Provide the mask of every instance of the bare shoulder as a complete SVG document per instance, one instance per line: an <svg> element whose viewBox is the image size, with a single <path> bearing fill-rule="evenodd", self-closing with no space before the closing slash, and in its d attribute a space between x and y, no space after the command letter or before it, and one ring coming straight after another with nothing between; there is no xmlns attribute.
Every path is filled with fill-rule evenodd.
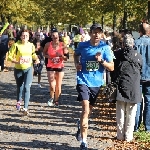
<svg viewBox="0 0 150 150"><path fill-rule="evenodd" d="M47 42L45 45L45 47L48 47L50 44L50 42Z"/></svg>

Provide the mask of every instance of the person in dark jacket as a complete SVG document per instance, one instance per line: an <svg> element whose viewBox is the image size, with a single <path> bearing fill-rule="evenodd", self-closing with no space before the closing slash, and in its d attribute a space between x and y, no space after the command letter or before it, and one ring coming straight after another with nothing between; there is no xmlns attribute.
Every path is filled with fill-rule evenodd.
<svg viewBox="0 0 150 150"><path fill-rule="evenodd" d="M6 29L3 34L0 38L0 67L1 67L0 71L5 71L5 66L4 62L6 57L6 53L8 52L8 36L6 32Z"/></svg>
<svg viewBox="0 0 150 150"><path fill-rule="evenodd" d="M123 49L120 51L118 51L120 55L116 55L116 60L118 59L120 62L117 68L119 69L115 70L116 76L117 86L118 84L116 99L117 100L116 105L116 109L117 129L117 139L120 140L124 140L128 142L132 141L133 139L133 133L134 129L136 112L137 108L137 103L139 103L140 102L142 98L142 94L140 88L140 83L142 63L142 57L137 51L133 49L134 41L132 35L128 34L126 34L123 39Z"/></svg>
<svg viewBox="0 0 150 150"><path fill-rule="evenodd" d="M38 75L38 87L41 88L41 84L40 83L41 79L41 75L44 63L44 58L42 50L44 49L42 49L40 43L41 45L40 36L40 32L36 32L35 37L34 41L33 39L33 43L35 46L35 52L38 57L40 61L40 62L41 63L37 64L33 62L34 73L33 74L34 76Z"/></svg>

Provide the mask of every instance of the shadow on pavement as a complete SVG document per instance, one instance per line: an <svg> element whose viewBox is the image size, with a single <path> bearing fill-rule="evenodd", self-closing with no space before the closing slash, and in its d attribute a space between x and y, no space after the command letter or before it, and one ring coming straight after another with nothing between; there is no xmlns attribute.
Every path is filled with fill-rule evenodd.
<svg viewBox="0 0 150 150"><path fill-rule="evenodd" d="M29 150L33 148L36 149L34 148L38 149L39 148L51 150L67 150L65 149L73 150L77 150L80 148L76 147L69 147L67 143L61 143L63 144L53 142L53 143L45 141L34 140L31 142L0 142L0 146L1 144L4 145L4 146L0 148L7 148L19 150ZM90 149L93 150L95 149ZM6 147L5 146L6 145Z"/></svg>

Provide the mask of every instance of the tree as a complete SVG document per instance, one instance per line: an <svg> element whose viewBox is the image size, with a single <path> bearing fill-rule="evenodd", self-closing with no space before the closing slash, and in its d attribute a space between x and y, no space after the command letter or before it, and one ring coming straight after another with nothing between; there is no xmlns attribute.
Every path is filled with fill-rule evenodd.
<svg viewBox="0 0 150 150"><path fill-rule="evenodd" d="M44 26L48 24L48 22L56 25L60 22L64 24L68 23L68 24L72 23L86 25L84 24L92 23L93 19L97 22L101 22L101 18L104 14L105 21L105 25L113 26L113 21L114 13L116 16L116 24L118 28L123 17L124 8L125 9L126 7L128 18L128 23L133 29L136 23L137 25L139 21L140 22L147 12L147 1L141 0L106 0L94 0L96 1L90 0L50 0L52 1L46 0L11 0L0 0L0 12L7 20L6 16L10 16L13 22L18 22L21 24L26 24L29 26L37 25L36 26L42 25Z"/></svg>

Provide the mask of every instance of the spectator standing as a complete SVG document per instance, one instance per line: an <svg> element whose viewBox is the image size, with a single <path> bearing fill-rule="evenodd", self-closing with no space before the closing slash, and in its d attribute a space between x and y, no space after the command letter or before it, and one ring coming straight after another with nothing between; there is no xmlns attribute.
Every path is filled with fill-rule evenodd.
<svg viewBox="0 0 150 150"><path fill-rule="evenodd" d="M69 47L69 46L71 42L70 38L67 33L68 32L64 32L64 36L62 38L63 41L66 46Z"/></svg>
<svg viewBox="0 0 150 150"><path fill-rule="evenodd" d="M6 57L6 53L8 52L8 39L9 41L8 35L6 29L2 35L1 34L1 38L0 41L1 39L0 44L0 61L1 71L7 71L5 68L5 66L4 61Z"/></svg>
<svg viewBox="0 0 150 150"><path fill-rule="evenodd" d="M79 41L80 43L82 39L82 35L78 32L77 32L74 37L73 39L74 43L74 48L76 49L79 43Z"/></svg>
<svg viewBox="0 0 150 150"><path fill-rule="evenodd" d="M136 116L135 123L135 132L137 132L141 123L142 119L142 113L143 115L143 122L145 127L145 131L150 132L150 62L150 53L149 55L150 49L150 39L149 35L150 31L150 26L147 22L140 24L139 28L140 36L135 42L135 47L137 50L142 56L143 62L141 82L141 90L143 94L144 98L143 100L144 102L139 103L138 103ZM143 109L143 104L144 103L144 112ZM142 112L143 110L143 114Z"/></svg>
<svg viewBox="0 0 150 150"><path fill-rule="evenodd" d="M116 77L114 81L116 81L118 86L117 90L116 101L117 99L116 105L116 109L117 129L117 139L120 140L124 140L128 142L132 141L133 139L133 133L134 129L136 112L137 108L137 103L141 102L141 99L142 95L140 89L140 80L141 76L140 76L142 65L142 57L137 51L133 49L134 41L132 35L128 34L126 34L123 39L123 48L122 50L116 51L116 63L117 61L115 68L117 70L114 70Z"/></svg>

